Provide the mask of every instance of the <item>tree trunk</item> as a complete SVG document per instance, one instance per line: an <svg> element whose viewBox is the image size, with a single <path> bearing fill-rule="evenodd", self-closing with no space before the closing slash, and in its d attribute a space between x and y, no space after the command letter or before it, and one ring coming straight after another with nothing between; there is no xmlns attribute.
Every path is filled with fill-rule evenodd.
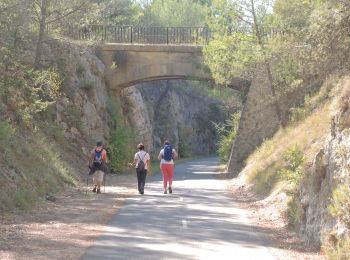
<svg viewBox="0 0 350 260"><path fill-rule="evenodd" d="M41 60L43 43L45 34L46 23L47 13L47 9L49 0L41 0L40 9L39 32L38 39L36 47L35 58L34 66L37 70L39 68Z"/></svg>
<svg viewBox="0 0 350 260"><path fill-rule="evenodd" d="M256 36L258 40L258 43L262 49L264 61L268 77L269 85L273 98L273 100L276 112L278 119L280 125L283 126L283 122L281 114L280 106L279 106L273 81L272 73L270 64L267 58L266 50L263 42L262 37L258 23L255 10L254 1L255 0L251 0L251 4L252 12L254 23L254 28L256 32Z"/></svg>

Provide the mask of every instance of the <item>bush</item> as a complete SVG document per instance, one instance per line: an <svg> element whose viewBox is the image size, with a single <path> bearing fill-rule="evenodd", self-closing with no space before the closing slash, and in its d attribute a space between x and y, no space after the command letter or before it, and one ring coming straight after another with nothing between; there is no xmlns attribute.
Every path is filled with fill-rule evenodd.
<svg viewBox="0 0 350 260"><path fill-rule="evenodd" d="M350 239L348 238L338 243L334 247L326 248L325 252L326 252L327 257L331 260L346 260L350 259Z"/></svg>
<svg viewBox="0 0 350 260"><path fill-rule="evenodd" d="M219 124L215 125L219 138L218 147L218 152L220 160L225 163L229 160L230 155L233 142L237 134L238 126L240 117L240 113L234 113L229 121L226 121L225 124Z"/></svg>
<svg viewBox="0 0 350 260"><path fill-rule="evenodd" d="M1 121L0 121L0 144L8 142L10 138L14 135L14 130L7 122Z"/></svg>
<svg viewBox="0 0 350 260"><path fill-rule="evenodd" d="M290 148L284 153L283 158L285 162L285 167L279 171L279 175L280 175L285 179L291 183L294 187L298 186L303 175L303 168L304 158L303 151L297 146L295 146Z"/></svg>
<svg viewBox="0 0 350 260"><path fill-rule="evenodd" d="M298 108L294 108L290 109L290 123L294 124L295 123L299 122L303 120L307 117L308 114L305 108L306 107L296 107Z"/></svg>
<svg viewBox="0 0 350 260"><path fill-rule="evenodd" d="M83 80L79 83L79 88L80 88L86 91L91 91L95 86L95 82L91 80L85 79Z"/></svg>
<svg viewBox="0 0 350 260"><path fill-rule="evenodd" d="M179 128L179 136L178 153L180 158L184 158L192 156L192 153L190 141L194 134L194 130L192 128L186 127L185 128L184 126Z"/></svg>
<svg viewBox="0 0 350 260"><path fill-rule="evenodd" d="M135 145L132 141L133 133L130 127L124 122L123 117L123 110L121 102L118 100L109 99L108 101L107 110L110 115L111 119L110 125L112 130L111 131L110 138L107 150L109 157L111 171L115 173L125 171L128 162L133 159L132 156L135 149Z"/></svg>
<svg viewBox="0 0 350 260"><path fill-rule="evenodd" d="M78 77L82 78L85 74L85 69L83 65L79 63L76 69L76 73L78 76Z"/></svg>
<svg viewBox="0 0 350 260"><path fill-rule="evenodd" d="M83 127L83 123L81 113L75 106L71 104L71 105L68 106L67 111L67 120L70 125L75 127L80 131L82 131Z"/></svg>
<svg viewBox="0 0 350 260"><path fill-rule="evenodd" d="M350 230L350 183L346 182L346 183L338 185L338 186L333 192L333 197L331 205L329 207L329 211L334 217L338 217L342 222L346 224Z"/></svg>
<svg viewBox="0 0 350 260"><path fill-rule="evenodd" d="M299 187L301 179L303 178L304 173L303 169L304 165L304 160L305 162L303 151L297 146L295 146L290 148L283 154L283 158L285 162L284 167L278 171L278 175L283 179L287 180L291 185L289 188L289 195L291 196L290 200L287 205L288 206L287 211L288 225L295 228L300 221L302 214L302 210L299 201L298 193L297 191Z"/></svg>

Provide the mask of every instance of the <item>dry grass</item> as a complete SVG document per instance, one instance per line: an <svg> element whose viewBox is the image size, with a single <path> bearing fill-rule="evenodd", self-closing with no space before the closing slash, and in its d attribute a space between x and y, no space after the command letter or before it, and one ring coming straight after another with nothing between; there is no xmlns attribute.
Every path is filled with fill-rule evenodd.
<svg viewBox="0 0 350 260"><path fill-rule="evenodd" d="M348 78L340 80L332 77L324 83L319 93L307 100L306 110L310 110L310 115L303 120L277 132L273 138L264 142L247 160L247 165L243 171L246 181L253 184L255 191L259 194L268 195L277 187L277 183L284 182L283 176L279 176L279 170L283 168L286 163L283 156L291 148L297 146L303 152L304 158L304 166L306 170L311 165L315 155L323 146L325 140L329 134L331 129L331 118L339 111L340 93L344 91L343 98L350 91L344 90L344 86L349 85L350 81Z"/></svg>
<svg viewBox="0 0 350 260"><path fill-rule="evenodd" d="M248 158L247 163L248 167L246 168L245 175L248 182L256 184L256 192L265 194L271 192L275 185L280 179L278 175L278 170L282 168L284 164L283 154L289 149L297 145L302 152L303 150L306 165L310 165L316 153L323 145L324 141L330 130L331 112L331 104L327 103L302 122L295 126L289 127L285 129L281 129L272 139L265 141L259 149Z"/></svg>
<svg viewBox="0 0 350 260"><path fill-rule="evenodd" d="M55 193L59 190L66 184L75 186L77 184L78 172L72 166L72 162L67 160L66 156L60 151L59 144L53 142L38 132L34 134L25 136L19 130L11 139L5 140L0 144L0 148L3 152L0 161L1 168L0 173L2 180L3 187L0 193L0 211L7 212L16 209L25 210L29 210L45 195L51 193Z"/></svg>

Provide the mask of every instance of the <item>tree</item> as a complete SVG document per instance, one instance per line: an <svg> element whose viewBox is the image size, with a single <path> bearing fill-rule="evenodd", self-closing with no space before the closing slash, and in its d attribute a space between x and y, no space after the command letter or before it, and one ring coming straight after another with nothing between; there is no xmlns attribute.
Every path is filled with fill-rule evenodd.
<svg viewBox="0 0 350 260"><path fill-rule="evenodd" d="M260 61L264 64L274 105L279 122L282 124L281 111L278 103L275 84L274 82L268 55L268 51L265 45L264 34L267 30L264 25L265 19L269 14L271 7L270 1L246 0L238 0L232 3L226 0L214 0L210 19L211 28L219 28L220 34L215 34L215 39L205 50L206 62L212 70L214 78L220 83L228 83L235 77L239 77L245 74L251 75L253 65ZM225 11L230 9L230 12ZM218 49L215 47L219 45Z"/></svg>
<svg viewBox="0 0 350 260"><path fill-rule="evenodd" d="M60 22L64 19L75 14L84 10L88 7L88 2L81 0L62 0L64 1L56 0L33 0L33 7L34 21L37 25L38 30L38 34L36 46L34 66L35 68L39 68L42 54L43 44L45 36L45 32L47 31L48 27Z"/></svg>
<svg viewBox="0 0 350 260"><path fill-rule="evenodd" d="M6 71L13 65L18 57L20 57L23 51L25 43L28 41L28 26L30 18L25 14L29 6L28 1L24 0L1 0L0 3L0 57L2 61L0 64L0 68L3 67Z"/></svg>
<svg viewBox="0 0 350 260"><path fill-rule="evenodd" d="M205 25L205 19L207 12L206 6L201 4L201 3L190 0L170 0L166 1L158 0L153 0L144 10L144 16L141 23L148 26L182 26L197 27L201 27Z"/></svg>

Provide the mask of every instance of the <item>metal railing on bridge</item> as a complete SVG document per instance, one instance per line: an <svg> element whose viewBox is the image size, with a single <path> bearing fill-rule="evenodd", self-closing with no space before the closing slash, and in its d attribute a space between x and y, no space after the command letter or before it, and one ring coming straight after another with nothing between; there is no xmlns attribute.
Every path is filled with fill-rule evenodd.
<svg viewBox="0 0 350 260"><path fill-rule="evenodd" d="M98 40L113 43L130 43L153 44L207 44L212 36L210 30L205 27L140 27L132 26L88 25L81 27L70 27L66 33L68 37L77 40Z"/></svg>

